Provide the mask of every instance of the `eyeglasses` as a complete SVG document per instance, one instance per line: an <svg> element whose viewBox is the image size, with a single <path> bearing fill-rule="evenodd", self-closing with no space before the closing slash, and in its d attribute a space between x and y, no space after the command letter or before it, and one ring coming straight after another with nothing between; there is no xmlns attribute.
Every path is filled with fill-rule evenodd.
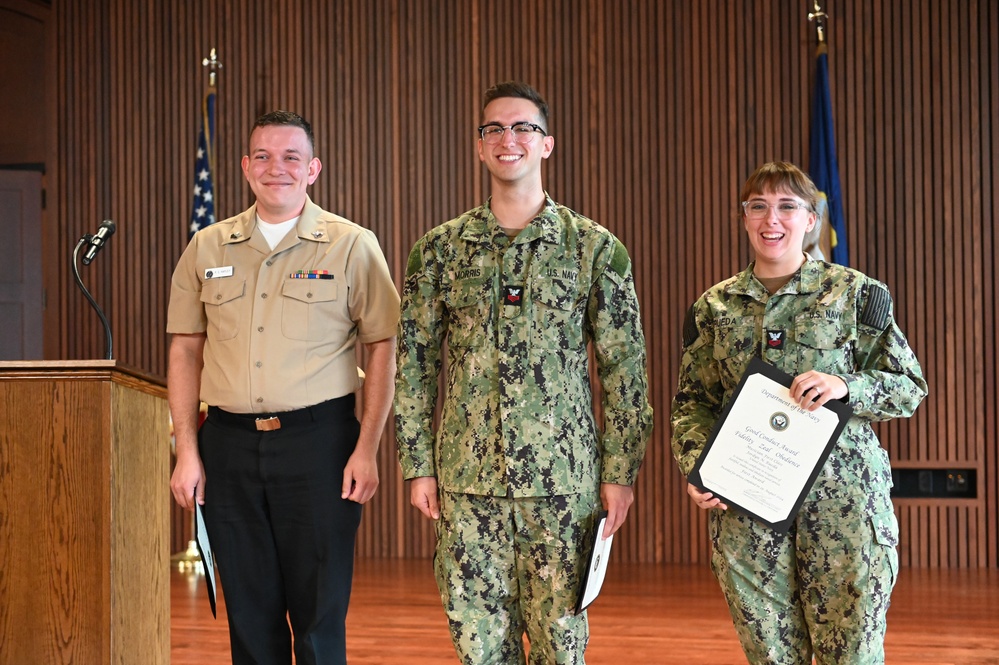
<svg viewBox="0 0 999 665"><path fill-rule="evenodd" d="M525 144L531 143L538 132L543 136L548 136L543 128L536 124L527 122L519 122L508 126L503 126L496 123L490 123L477 128L481 138L485 142L489 144L495 144L501 141L505 131L509 129L518 143Z"/></svg>
<svg viewBox="0 0 999 665"><path fill-rule="evenodd" d="M774 205L771 205L761 200L754 200L752 201L743 201L742 205L746 216L751 219L757 220L766 218L769 214L770 210L774 209L778 218L783 221L787 221L793 218L799 209L804 209L810 212L811 208L807 204L796 201L790 200L781 201Z"/></svg>

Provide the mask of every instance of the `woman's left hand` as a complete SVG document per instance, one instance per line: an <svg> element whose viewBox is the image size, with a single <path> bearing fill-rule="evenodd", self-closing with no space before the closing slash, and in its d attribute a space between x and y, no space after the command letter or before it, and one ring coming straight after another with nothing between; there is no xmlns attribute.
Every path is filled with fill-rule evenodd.
<svg viewBox="0 0 999 665"><path fill-rule="evenodd" d="M831 399L840 399L848 395L848 388L845 382L837 376L816 371L809 371L795 377L790 387L790 396L802 408L809 411L814 411Z"/></svg>

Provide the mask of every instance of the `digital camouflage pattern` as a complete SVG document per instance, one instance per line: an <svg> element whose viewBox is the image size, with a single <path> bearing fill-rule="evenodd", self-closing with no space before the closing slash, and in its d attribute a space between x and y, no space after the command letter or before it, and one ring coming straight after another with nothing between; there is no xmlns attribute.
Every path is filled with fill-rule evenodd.
<svg viewBox="0 0 999 665"><path fill-rule="evenodd" d="M535 219L512 240L503 233L486 203L428 232L415 246L410 256L404 288L398 347L395 416L400 461L405 479L435 475L441 490L493 496L532 497L593 491L602 482L630 485L635 481L653 425L647 393L646 352L630 259L624 246L606 229L546 197L546 205ZM592 341L603 398L604 430L599 434L593 411L586 341ZM437 440L432 430L444 341L448 350L446 388Z"/></svg>
<svg viewBox="0 0 999 665"><path fill-rule="evenodd" d="M884 285L855 270L811 259L803 264L798 274L772 297L752 274L752 267L710 289L693 305L689 313L699 334L683 350L678 388L672 404L673 451L683 474L690 472L714 424L754 355L793 376L812 370L837 375L848 384L850 405L855 411L814 485L809 500L815 501L891 488L891 475L887 457L869 423L910 416L928 391L919 363L887 307L872 313L866 306L871 295L881 304L888 293ZM784 332L783 348L768 346L768 333Z"/></svg>
<svg viewBox="0 0 999 665"><path fill-rule="evenodd" d="M707 291L688 311L678 388L671 409L673 453L684 475L691 471L716 421L754 355L794 376L812 369L841 377L849 388L848 402L854 411L788 533L783 535L733 510L711 510L712 567L726 595L743 648L751 663L810 663L813 650L817 663L882 663L885 615L897 571L898 529L890 501L891 471L887 453L881 446L869 423L911 415L928 391L919 363L893 318L890 294L883 284L847 267L808 259L794 277L772 296L753 275L753 266Z"/></svg>
<svg viewBox="0 0 999 665"><path fill-rule="evenodd" d="M435 572L456 649L466 665L525 663L522 634L528 633L531 665L581 664L588 637L586 614L574 615L574 606L584 570L585 543L595 525L593 517L601 504L598 492L512 500L465 494L441 493L442 511L436 526L439 545L435 558ZM517 556L515 543L530 543L522 556Z"/></svg>
<svg viewBox="0 0 999 665"><path fill-rule="evenodd" d="M834 500L806 503L789 534L781 534L732 509L727 511L711 510L708 527L713 543L711 566L726 596L736 631L749 663L756 665L811 665L813 654L817 665L872 665L885 662L883 646L890 595L898 574L898 526L887 494L872 494L865 507L863 500Z"/></svg>

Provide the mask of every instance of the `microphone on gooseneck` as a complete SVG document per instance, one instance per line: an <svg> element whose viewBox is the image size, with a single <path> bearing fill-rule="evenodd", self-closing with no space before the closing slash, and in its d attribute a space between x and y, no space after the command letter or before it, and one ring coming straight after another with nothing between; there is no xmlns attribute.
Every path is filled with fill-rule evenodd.
<svg viewBox="0 0 999 665"><path fill-rule="evenodd" d="M96 234L90 237L88 241L88 247L86 252L82 259L83 265L89 265L106 242L108 238L116 232L116 223L109 219L102 222Z"/></svg>

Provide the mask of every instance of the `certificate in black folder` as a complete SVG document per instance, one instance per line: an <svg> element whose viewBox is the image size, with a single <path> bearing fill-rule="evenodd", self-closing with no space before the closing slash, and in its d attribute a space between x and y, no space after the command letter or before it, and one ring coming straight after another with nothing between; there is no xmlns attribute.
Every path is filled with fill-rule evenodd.
<svg viewBox="0 0 999 665"><path fill-rule="evenodd" d="M607 511L601 511L598 515L595 528L590 536L586 556L583 561L587 566L583 573L575 610L577 615L583 612L596 598L600 591L606 573L613 536L604 539L602 535L608 515Z"/></svg>
<svg viewBox="0 0 999 665"><path fill-rule="evenodd" d="M216 609L216 593L215 564L212 550L205 525L201 505L195 501L195 527L197 547L202 560L210 605L214 617L217 618Z"/></svg>
<svg viewBox="0 0 999 665"><path fill-rule="evenodd" d="M688 481L782 533L787 531L852 413L852 408L837 400L831 400L815 411L807 411L791 400L789 390L793 377L754 357L717 422L705 447L688 477Z"/></svg>

